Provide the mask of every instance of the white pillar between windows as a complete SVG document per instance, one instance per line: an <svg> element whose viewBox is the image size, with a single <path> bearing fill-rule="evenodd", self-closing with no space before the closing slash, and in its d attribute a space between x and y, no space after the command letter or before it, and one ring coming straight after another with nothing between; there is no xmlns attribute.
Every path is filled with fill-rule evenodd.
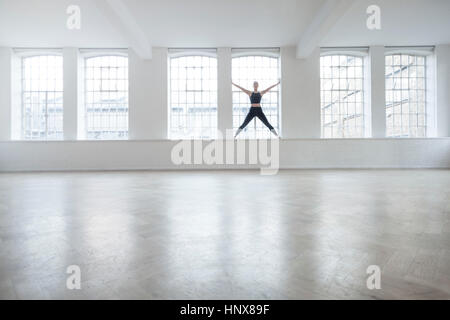
<svg viewBox="0 0 450 320"><path fill-rule="evenodd" d="M302 59L296 58L296 47L281 47L281 120L282 124L281 133L283 138L292 139L315 139L321 137L320 91L320 49L316 47L309 57Z"/></svg>
<svg viewBox="0 0 450 320"><path fill-rule="evenodd" d="M157 47L152 47L152 60L140 58L134 50L129 49L129 140L151 140L166 139L168 130L168 79L167 48Z"/></svg>
<svg viewBox="0 0 450 320"><path fill-rule="evenodd" d="M438 45L435 47L436 63L436 112L436 124L437 128L436 132L436 136L441 137L450 137L450 62L450 45L446 44L447 45Z"/></svg>
<svg viewBox="0 0 450 320"><path fill-rule="evenodd" d="M11 116L12 94L12 90L11 86L12 80L12 49L7 47L0 47L0 140L11 140Z"/></svg>
<svg viewBox="0 0 450 320"><path fill-rule="evenodd" d="M64 91L63 100L63 120L64 140L77 140L78 107L78 58L79 52L78 48L67 47L63 49L63 87Z"/></svg>
<svg viewBox="0 0 450 320"><path fill-rule="evenodd" d="M371 82L370 93L369 95L371 104L372 136L374 138L384 138L386 135L385 88L385 51L383 46L370 46L370 70Z"/></svg>
<svg viewBox="0 0 450 320"><path fill-rule="evenodd" d="M233 129L232 106L232 89L231 85L232 77L232 65L231 48L218 48L217 52L218 62L218 128L224 136L226 133L226 129Z"/></svg>
<svg viewBox="0 0 450 320"><path fill-rule="evenodd" d="M149 69L147 65L149 63L144 61L131 49L129 49L128 58L129 76L128 74L129 88L129 140L142 140L150 138L149 132L149 122L152 121L151 104L152 104L150 90L151 91L149 77L151 77Z"/></svg>

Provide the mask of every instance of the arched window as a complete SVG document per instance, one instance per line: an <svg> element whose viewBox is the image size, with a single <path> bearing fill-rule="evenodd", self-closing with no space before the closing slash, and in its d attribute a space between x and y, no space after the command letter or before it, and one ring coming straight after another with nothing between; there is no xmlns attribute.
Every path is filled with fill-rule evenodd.
<svg viewBox="0 0 450 320"><path fill-rule="evenodd" d="M169 89L169 139L208 139L215 138L217 134L217 59L214 53L207 54L178 52L169 56L169 68L170 72Z"/></svg>
<svg viewBox="0 0 450 320"><path fill-rule="evenodd" d="M385 60L386 115L386 135L389 137L427 137L427 110L426 87L426 56L420 55L398 53L386 55Z"/></svg>
<svg viewBox="0 0 450 320"><path fill-rule="evenodd" d="M341 54L329 54L321 56L320 61L321 95L321 118L322 138L357 138L365 136L364 101L364 57L355 55Z"/></svg>
<svg viewBox="0 0 450 320"><path fill-rule="evenodd" d="M82 138L91 139L128 139L128 57L120 55L103 55L99 56L85 57L84 106L84 113L82 117L84 129L82 133Z"/></svg>
<svg viewBox="0 0 450 320"><path fill-rule="evenodd" d="M279 53L265 54L239 52L232 57L232 81L237 84L249 90L253 90L253 85L254 81L258 81L259 85L259 90L263 90L279 81L280 77L280 68ZM277 131L280 132L280 87L279 85L263 96L261 103L264 112L268 120ZM237 88L233 86L233 128L235 132L245 119L251 105L248 95ZM255 118L237 138L245 138L258 139L271 137L271 132L261 123L259 119Z"/></svg>
<svg viewBox="0 0 450 320"><path fill-rule="evenodd" d="M21 119L21 139L30 140L52 140L63 139L63 59L61 55L51 54L40 54L42 55L26 56L22 57L22 72Z"/></svg>

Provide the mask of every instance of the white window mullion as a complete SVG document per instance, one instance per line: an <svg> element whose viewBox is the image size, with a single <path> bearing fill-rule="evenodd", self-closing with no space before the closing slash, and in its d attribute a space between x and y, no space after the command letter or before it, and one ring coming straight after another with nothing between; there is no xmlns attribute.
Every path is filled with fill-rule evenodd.
<svg viewBox="0 0 450 320"><path fill-rule="evenodd" d="M84 68L85 80L84 87L85 92L84 96L85 102L85 135L87 139L115 140L128 138L128 57L124 54L104 54L96 56L91 54L87 55L84 61Z"/></svg>
<svg viewBox="0 0 450 320"><path fill-rule="evenodd" d="M272 48L268 49L232 49L232 81L237 84L249 90L253 90L253 84L256 80L259 85L259 90L263 90L268 87L278 82L280 78L280 65L279 48ZM261 103L264 112L268 120L278 133L280 130L280 87L279 85L263 96ZM243 122L249 110L251 104L248 96L239 89L233 86L232 90L233 98L233 128L235 132ZM246 139L244 138L256 139L271 138L271 132L255 117L238 137L238 139Z"/></svg>
<svg viewBox="0 0 450 320"><path fill-rule="evenodd" d="M364 79L364 58L363 54L349 54L328 51L320 57L321 99L321 114L322 138L361 138L365 136Z"/></svg>
<svg viewBox="0 0 450 320"><path fill-rule="evenodd" d="M427 137L427 82L426 55L396 52L385 56L386 80L386 135L389 137Z"/></svg>
<svg viewBox="0 0 450 320"><path fill-rule="evenodd" d="M215 50L198 51L177 49L169 50L169 130L168 135L170 139L208 139L215 138L217 134L217 118L218 108L217 97L218 93L217 88L217 58Z"/></svg>
<svg viewBox="0 0 450 320"><path fill-rule="evenodd" d="M21 107L22 125L20 138L26 140L63 140L63 58L61 54L40 52L33 52L21 51L21 74L22 78L21 83Z"/></svg>

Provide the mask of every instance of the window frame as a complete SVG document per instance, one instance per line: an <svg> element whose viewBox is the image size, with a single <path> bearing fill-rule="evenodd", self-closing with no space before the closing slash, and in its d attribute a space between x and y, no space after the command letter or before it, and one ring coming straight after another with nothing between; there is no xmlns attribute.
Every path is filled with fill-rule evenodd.
<svg viewBox="0 0 450 320"><path fill-rule="evenodd" d="M387 138L398 139L427 138L435 136L436 132L436 121L435 112L436 114L434 99L435 101L434 82L435 69L434 46L420 46L418 47L385 47L386 49L384 53L385 83L385 122L386 126L385 135ZM417 57L424 57L424 76L423 74L424 86L423 90L424 92L424 136L412 136L409 129L408 131L408 135L403 136L402 133L399 135L388 135L387 101L387 88L386 84L387 80L386 73L386 56L400 55L413 56L417 59ZM410 91L409 86L409 81L410 77L408 75L408 91ZM408 123L410 123L410 119L408 116ZM421 126L417 125L417 129ZM420 116L417 111L417 116ZM395 125L391 128L394 129Z"/></svg>
<svg viewBox="0 0 450 320"><path fill-rule="evenodd" d="M370 55L368 47L357 47L353 48L321 48L319 60L319 71L320 111L320 135L321 139L358 139L369 138L371 135L371 116L370 93L371 88L370 75ZM359 58L362 60L361 85L361 93L362 97L361 106L362 114L361 112L362 122L361 132L360 136L352 136L346 137L341 135L339 136L326 137L325 134L324 117L322 105L322 95L324 90L322 88L322 67L321 62L322 58L329 56L343 56ZM356 112L356 101L355 104L355 116ZM349 79L348 75L345 79ZM356 77L352 79L360 79ZM339 77L338 79L343 79Z"/></svg>
<svg viewBox="0 0 450 320"><path fill-rule="evenodd" d="M167 83L168 87L167 94L167 131L166 136L168 140L207 140L216 139L219 123L219 103L218 99L219 93L218 64L218 54L216 48L191 49L175 48L169 48L167 58ZM171 68L173 59L183 58L185 57L206 57L216 59L216 91L216 109L215 130L212 128L211 136L207 137L186 136L181 138L172 136L172 88L171 84L172 76Z"/></svg>
<svg viewBox="0 0 450 320"><path fill-rule="evenodd" d="M18 123L11 123L12 131L12 140L27 141L60 141L64 140L64 61L62 49L56 48L51 48L41 49L35 48L31 49L25 48L24 49L18 48L14 48L14 56L13 67L17 67L18 70L13 71L12 84L13 88L17 84L20 93L14 96L18 99L13 99L17 102L12 104L14 108L18 108L18 110L12 110L12 118ZM61 91L53 91L55 94L56 92L61 93L62 102L61 103L62 108L61 121L61 136L53 139L48 137L48 124L45 128L45 137L41 138L25 138L24 133L25 128L24 124L25 104L24 98L25 90L24 91L25 72L24 63L26 59L39 57L43 56L51 57L59 57L61 60ZM48 120L48 111L47 109L45 116Z"/></svg>
<svg viewBox="0 0 450 320"><path fill-rule="evenodd" d="M277 47L273 48L231 48L231 75L232 81L236 81L233 78L233 61L235 58L252 57L264 57L277 59L278 77L281 81L282 75L282 69L281 48ZM282 136L282 85L280 81L277 91L277 125L274 125L268 116L268 119L274 127L280 137ZM264 139L272 137L270 132L266 127L267 131L264 137L258 137L258 131L256 125L256 117L247 127L254 125L253 130L254 137L250 138L246 137L244 132L241 132L237 137L237 139ZM234 116L235 118L234 109L234 98L232 98L232 122L231 124L234 132L238 129L234 125ZM232 86L231 90L232 96L234 92L240 92ZM253 87L245 89L252 90ZM255 79L253 79L260 82L262 81ZM266 88L258 88L262 90ZM250 102L248 102L249 108L250 106ZM264 97L261 102L263 103ZM266 126L260 124L264 127Z"/></svg>
<svg viewBox="0 0 450 320"><path fill-rule="evenodd" d="M129 88L130 90L129 81L129 55L127 49L97 49L93 50L89 49L80 49L79 65L78 66L81 76L79 80L79 95L80 101L78 109L78 140L101 141L118 141L129 140L129 134L130 130L129 121ZM127 59L127 63L126 70L127 68L126 79L121 79L127 81L126 89L127 103L127 125L126 136L114 138L106 137L92 138L88 137L88 128L87 105L86 98L87 92L87 76L86 72L87 64L87 60L103 57L122 57ZM117 78L113 80L122 80ZM111 131L117 131L117 127L116 129Z"/></svg>

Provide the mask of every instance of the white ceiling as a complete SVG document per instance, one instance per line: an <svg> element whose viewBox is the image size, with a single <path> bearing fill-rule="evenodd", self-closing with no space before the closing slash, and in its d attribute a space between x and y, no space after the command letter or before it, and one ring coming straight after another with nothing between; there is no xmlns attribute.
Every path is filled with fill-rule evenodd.
<svg viewBox="0 0 450 320"><path fill-rule="evenodd" d="M345 45L349 46L368 45L430 45L446 43L450 43L450 0L357 0L353 6L342 16L337 24L330 30L328 34L321 42L321 46L340 46ZM379 5L381 12L381 30L372 31L366 28L366 21L367 17L366 10L368 6L373 4Z"/></svg>
<svg viewBox="0 0 450 320"><path fill-rule="evenodd" d="M0 45L9 46L28 46L35 47L48 46L52 47L71 46L89 47L116 46L127 46L127 40L122 38L107 20L94 5L92 0L0 0ZM67 7L72 4L77 4L81 6L82 21L81 30L71 31L66 28L66 23L68 16L66 12Z"/></svg>
<svg viewBox="0 0 450 320"><path fill-rule="evenodd" d="M229 46L240 47L297 45L298 41L314 20L321 7L328 0L122 0L134 24L131 34L136 30L153 46L184 47L212 47ZM91 47L122 47L131 45L130 33L123 33L124 25L97 3L105 0L0 0L0 45L7 46L59 47L64 46ZM374 44L397 45L413 45L443 43L450 43L450 0L356 0L355 4L345 13L323 38L317 40L318 45L329 46L368 45ZM382 31L369 31L366 27L366 7L372 4L377 4L381 7ZM72 4L80 5L82 12L82 29L77 31L69 31L66 27L67 14L65 9Z"/></svg>
<svg viewBox="0 0 450 320"><path fill-rule="evenodd" d="M162 46L252 46L282 46L296 43L303 31L311 21L315 13L324 1L320 0L163 0L127 0L128 6L144 31L149 37L153 45Z"/></svg>
<svg viewBox="0 0 450 320"><path fill-rule="evenodd" d="M122 0L137 24L153 46L197 47L238 46L271 46L294 45L324 0ZM106 0L0 0L0 45L19 46L59 46L63 45L82 46L117 46L126 45L129 39L125 39L119 31L120 26L94 3ZM80 31L70 31L66 29L66 8L72 4L80 5L82 16L82 27Z"/></svg>

